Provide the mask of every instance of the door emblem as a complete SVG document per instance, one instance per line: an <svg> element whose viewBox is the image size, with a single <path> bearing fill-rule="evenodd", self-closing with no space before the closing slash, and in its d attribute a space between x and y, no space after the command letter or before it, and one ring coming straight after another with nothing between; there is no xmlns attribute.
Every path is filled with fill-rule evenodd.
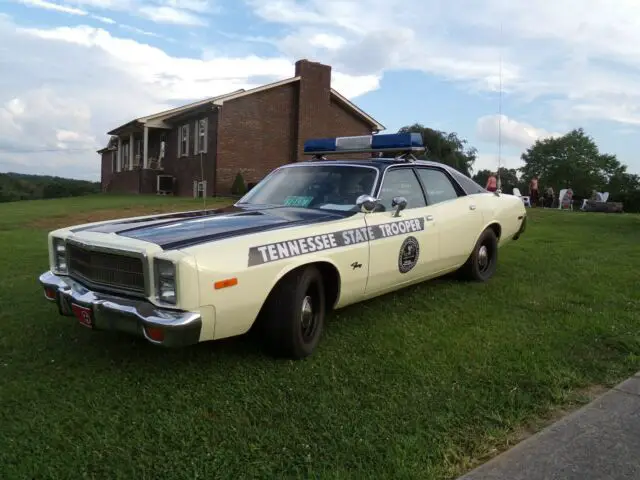
<svg viewBox="0 0 640 480"><path fill-rule="evenodd" d="M406 273L413 269L417 263L419 256L420 249L418 241L415 237L409 235L403 242L400 248L398 259L398 268L401 273Z"/></svg>
<svg viewBox="0 0 640 480"><path fill-rule="evenodd" d="M352 268L354 270L358 268L361 268L362 266L363 265L356 261L350 265Z"/></svg>

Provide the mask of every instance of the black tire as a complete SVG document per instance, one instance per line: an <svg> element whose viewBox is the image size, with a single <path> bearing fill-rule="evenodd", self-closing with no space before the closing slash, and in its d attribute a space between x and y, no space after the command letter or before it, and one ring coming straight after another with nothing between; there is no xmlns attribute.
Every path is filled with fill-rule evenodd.
<svg viewBox="0 0 640 480"><path fill-rule="evenodd" d="M274 356L296 359L302 359L312 354L318 345L324 326L326 309L324 283L320 272L314 265L294 270L281 279L270 294L263 308L263 324L261 329L266 345Z"/></svg>
<svg viewBox="0 0 640 480"><path fill-rule="evenodd" d="M493 276L497 268L498 254L498 241L495 232L490 228L486 228L478 239L470 256L465 263L459 270L461 277L466 280L481 282L486 282Z"/></svg>

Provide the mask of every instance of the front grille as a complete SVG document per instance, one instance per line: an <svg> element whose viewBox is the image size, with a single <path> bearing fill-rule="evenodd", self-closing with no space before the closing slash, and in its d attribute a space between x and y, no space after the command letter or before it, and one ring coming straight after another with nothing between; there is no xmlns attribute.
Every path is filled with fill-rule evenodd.
<svg viewBox="0 0 640 480"><path fill-rule="evenodd" d="M106 289L141 294L145 294L145 283L143 263L141 258L86 249L72 244L67 244L67 248L70 276L93 286Z"/></svg>

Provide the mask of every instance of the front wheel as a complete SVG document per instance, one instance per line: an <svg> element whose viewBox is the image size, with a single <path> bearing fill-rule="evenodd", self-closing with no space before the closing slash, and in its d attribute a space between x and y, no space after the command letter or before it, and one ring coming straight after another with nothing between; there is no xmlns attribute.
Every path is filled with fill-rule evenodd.
<svg viewBox="0 0 640 480"><path fill-rule="evenodd" d="M494 274L497 268L498 250L498 241L495 232L490 228L486 228L478 239L470 256L461 268L459 273L467 280L482 282L488 281Z"/></svg>
<svg viewBox="0 0 640 480"><path fill-rule="evenodd" d="M264 320L263 331L268 348L276 355L296 359L301 359L312 354L319 342L324 327L326 306L323 279L319 270L314 265L294 270L281 279L269 296L264 308Z"/></svg>

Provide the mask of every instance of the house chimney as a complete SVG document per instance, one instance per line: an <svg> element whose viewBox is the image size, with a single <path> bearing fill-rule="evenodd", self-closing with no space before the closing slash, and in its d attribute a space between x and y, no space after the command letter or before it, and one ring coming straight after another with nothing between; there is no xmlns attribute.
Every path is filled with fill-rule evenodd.
<svg viewBox="0 0 640 480"><path fill-rule="evenodd" d="M297 136L297 152L295 160L303 159L304 140L325 135L331 118L330 104L331 98L331 67L317 62L312 62L306 59L300 59L295 64L295 76L299 76Z"/></svg>

